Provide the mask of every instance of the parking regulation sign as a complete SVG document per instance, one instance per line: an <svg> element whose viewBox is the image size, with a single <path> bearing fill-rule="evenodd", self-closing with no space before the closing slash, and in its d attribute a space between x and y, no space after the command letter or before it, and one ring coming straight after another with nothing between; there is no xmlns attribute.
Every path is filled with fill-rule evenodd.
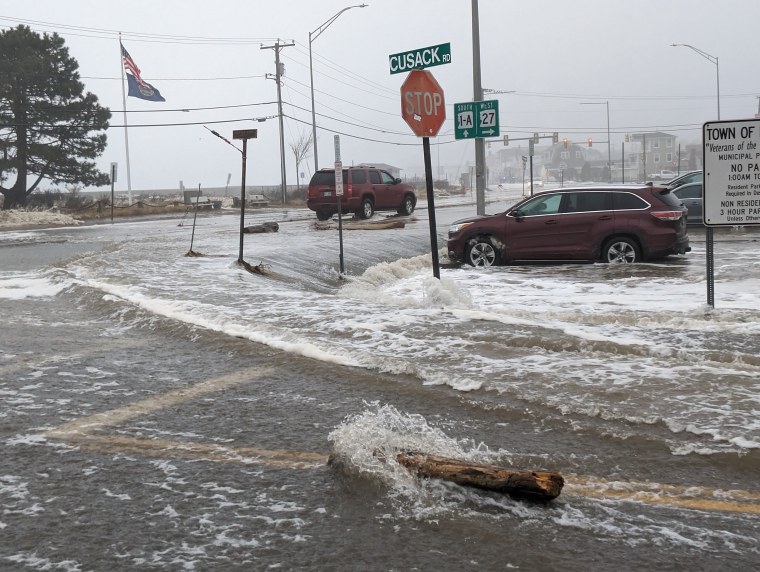
<svg viewBox="0 0 760 572"><path fill-rule="evenodd" d="M717 226L756 225L760 224L760 118L735 121L718 121L705 123L703 127L703 167L704 171L703 194L704 225Z"/></svg>

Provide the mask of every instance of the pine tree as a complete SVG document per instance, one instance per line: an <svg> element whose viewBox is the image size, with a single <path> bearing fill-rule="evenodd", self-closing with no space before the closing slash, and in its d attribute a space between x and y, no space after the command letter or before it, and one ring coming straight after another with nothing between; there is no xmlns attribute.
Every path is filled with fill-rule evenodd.
<svg viewBox="0 0 760 572"><path fill-rule="evenodd" d="M80 79L77 61L71 57L63 39L56 33L39 35L26 26L20 26L0 32L0 191L4 196L3 208L8 209L25 205L27 197L45 180L55 184L67 183L94 186L106 185L110 181L108 175L97 170L94 160L103 153L106 146L106 131L111 114L108 109L100 106L95 95L84 91L84 86Z"/></svg>

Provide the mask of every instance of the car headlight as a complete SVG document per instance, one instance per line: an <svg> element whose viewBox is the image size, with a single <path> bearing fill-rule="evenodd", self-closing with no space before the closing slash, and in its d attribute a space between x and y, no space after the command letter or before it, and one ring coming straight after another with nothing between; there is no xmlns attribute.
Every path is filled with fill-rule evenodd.
<svg viewBox="0 0 760 572"><path fill-rule="evenodd" d="M473 223L469 222L464 222L466 223L455 224L450 226L449 230L449 234L454 234L462 230Z"/></svg>

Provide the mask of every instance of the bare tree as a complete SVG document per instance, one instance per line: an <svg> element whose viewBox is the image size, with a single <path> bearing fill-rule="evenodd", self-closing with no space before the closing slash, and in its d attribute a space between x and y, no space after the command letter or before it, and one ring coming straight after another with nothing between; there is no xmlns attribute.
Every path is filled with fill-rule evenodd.
<svg viewBox="0 0 760 572"><path fill-rule="evenodd" d="M309 157L313 146L313 142L312 133L304 134L306 133L301 132L297 140L289 144L289 145L295 157L297 188L300 192L300 181L299 177L300 169L300 164Z"/></svg>

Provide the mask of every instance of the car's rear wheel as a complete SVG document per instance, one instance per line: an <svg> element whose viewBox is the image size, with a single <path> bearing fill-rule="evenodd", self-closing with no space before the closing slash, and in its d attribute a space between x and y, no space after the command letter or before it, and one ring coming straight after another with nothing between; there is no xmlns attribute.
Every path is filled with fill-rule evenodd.
<svg viewBox="0 0 760 572"><path fill-rule="evenodd" d="M361 202L361 207L358 214L361 219L368 219L372 217L374 213L374 206L371 199L366 198Z"/></svg>
<svg viewBox="0 0 760 572"><path fill-rule="evenodd" d="M633 239L622 237L618 237L608 240L605 244L602 251L602 261L609 263L635 263L641 261L641 253L638 245Z"/></svg>
<svg viewBox="0 0 760 572"><path fill-rule="evenodd" d="M497 251L489 239L481 238L472 241L467 247L465 257L465 261L469 264L475 267L489 267L499 263L499 256Z"/></svg>
<svg viewBox="0 0 760 572"><path fill-rule="evenodd" d="M332 213L328 211L316 211L316 215L318 220L321 221L325 221L331 218L332 217Z"/></svg>
<svg viewBox="0 0 760 572"><path fill-rule="evenodd" d="M415 203L414 198L410 195L405 195L403 205L399 208L397 212L401 215L408 216L412 214L415 207Z"/></svg>

